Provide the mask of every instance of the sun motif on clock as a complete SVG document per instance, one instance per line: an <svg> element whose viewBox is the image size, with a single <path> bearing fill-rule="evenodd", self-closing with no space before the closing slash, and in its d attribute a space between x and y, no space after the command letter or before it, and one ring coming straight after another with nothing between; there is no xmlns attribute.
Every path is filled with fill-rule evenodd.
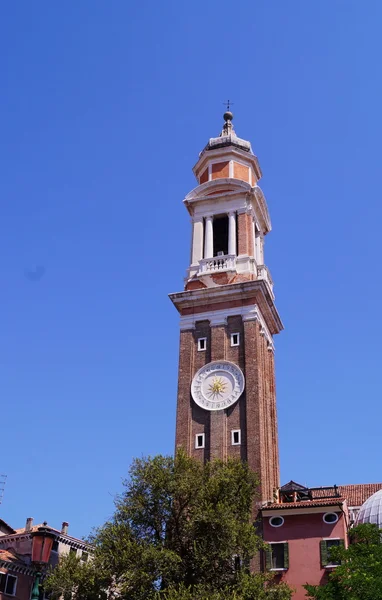
<svg viewBox="0 0 382 600"><path fill-rule="evenodd" d="M226 409L238 401L244 389L245 383L243 373L237 365L228 361L223 360L210 362L198 370L193 379L191 385L191 391L192 397L196 404L206 410L212 411Z"/></svg>
<svg viewBox="0 0 382 600"><path fill-rule="evenodd" d="M214 399L215 400L223 396L227 386L227 383L220 377L215 377L212 382L208 387L208 393L209 397Z"/></svg>

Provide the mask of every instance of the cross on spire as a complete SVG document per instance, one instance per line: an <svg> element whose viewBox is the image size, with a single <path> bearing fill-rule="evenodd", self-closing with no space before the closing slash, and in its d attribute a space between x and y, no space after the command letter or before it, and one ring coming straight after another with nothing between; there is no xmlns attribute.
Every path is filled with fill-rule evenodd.
<svg viewBox="0 0 382 600"><path fill-rule="evenodd" d="M231 106L235 103L231 102L228 98L227 102L223 102L223 105L225 105L227 109L228 112L230 110L230 106Z"/></svg>

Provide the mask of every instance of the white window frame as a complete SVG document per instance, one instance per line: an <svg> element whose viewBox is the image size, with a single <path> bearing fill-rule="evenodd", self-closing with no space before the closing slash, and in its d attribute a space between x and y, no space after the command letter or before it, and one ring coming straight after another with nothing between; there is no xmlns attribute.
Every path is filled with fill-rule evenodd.
<svg viewBox="0 0 382 600"><path fill-rule="evenodd" d="M284 522L285 522L284 517L283 517L279 515L275 515L269 518L269 522L270 526L277 528L283 526ZM275 518L281 518L282 520L282 522L278 525L272 523L272 519L274 519Z"/></svg>
<svg viewBox="0 0 382 600"><path fill-rule="evenodd" d="M333 525L338 522L339 518L338 514L334 512L328 512L323 515L323 519L324 523L329 525ZM325 520L325 518L327 515L331 515L332 514L336 515L336 519L335 521L331 521L329 522ZM330 538L333 539L335 538Z"/></svg>
<svg viewBox="0 0 382 600"><path fill-rule="evenodd" d="M235 333L231 333L231 347L235 347L240 345L240 333L238 332L233 332ZM234 343L234 336L237 336L237 343Z"/></svg>
<svg viewBox="0 0 382 600"><path fill-rule="evenodd" d="M195 436L195 449L201 449L205 448L205 433L197 433ZM198 439L201 435L202 439L202 445L199 445L198 443Z"/></svg>
<svg viewBox="0 0 382 600"><path fill-rule="evenodd" d="M337 538L332 537L330 538L324 538L321 540L326 542L329 541L339 541L339 543L337 547L340 545L341 541L342 538L335 537ZM328 568L332 569L337 567L341 563L336 563L338 564L328 564L323 567L324 569Z"/></svg>
<svg viewBox="0 0 382 600"><path fill-rule="evenodd" d="M273 568L270 568L269 571L272 572L283 571L287 571L288 569L288 567L277 567ZM288 542L286 541L281 541L267 542L269 541L265 542L270 546L278 544L283 544L281 545L288 544ZM284 565L285 563L285 552L284 554Z"/></svg>
<svg viewBox="0 0 382 600"><path fill-rule="evenodd" d="M239 429L234 429L236 430L231 430L231 445L236 446L242 445L241 444L241 430ZM239 433L238 434L239 441L237 442L234 441L234 435L235 433Z"/></svg>
<svg viewBox="0 0 382 600"><path fill-rule="evenodd" d="M1 592L5 595L13 597L16 596L17 585L18 583L18 578L17 576L12 574L13 573L7 573L3 571L0 571L0 575L5 575L6 579L5 583L4 592ZM14 592L13 594L10 594L6 592L8 577L9 576L10 576L15 579Z"/></svg>
<svg viewBox="0 0 382 600"><path fill-rule="evenodd" d="M200 337L202 338L198 338L198 351L206 351L207 347L207 337ZM202 346L202 341L204 346L203 348Z"/></svg>

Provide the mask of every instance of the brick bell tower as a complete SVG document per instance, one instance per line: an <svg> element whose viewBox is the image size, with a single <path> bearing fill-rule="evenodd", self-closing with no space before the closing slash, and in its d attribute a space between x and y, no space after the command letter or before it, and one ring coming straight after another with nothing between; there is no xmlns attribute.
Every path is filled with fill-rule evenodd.
<svg viewBox="0 0 382 600"><path fill-rule="evenodd" d="M220 136L209 140L193 169L198 185L186 196L184 203L191 217L192 227L191 261L185 282L185 291L169 295L180 315L180 350L176 430L176 448L183 447L189 455L205 460L232 456L244 459L260 478L260 501L272 501L275 488L279 487L279 468L273 338L283 327L274 302L273 283L268 269L264 263L264 238L272 228L264 194L258 185L261 174L260 166L249 142L237 137L232 124L233 114L228 110L224 115L224 125Z"/></svg>

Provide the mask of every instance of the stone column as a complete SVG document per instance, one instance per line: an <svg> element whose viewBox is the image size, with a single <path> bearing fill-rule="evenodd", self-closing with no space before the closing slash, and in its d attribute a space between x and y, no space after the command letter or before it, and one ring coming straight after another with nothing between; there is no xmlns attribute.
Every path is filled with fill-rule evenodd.
<svg viewBox="0 0 382 600"><path fill-rule="evenodd" d="M204 258L212 258L213 256L213 217L211 216L207 216L205 220L205 237L204 254Z"/></svg>
<svg viewBox="0 0 382 600"><path fill-rule="evenodd" d="M232 211L230 212L229 213L229 229L228 250L228 254L231 255L236 255L236 212Z"/></svg>
<svg viewBox="0 0 382 600"><path fill-rule="evenodd" d="M255 253L256 261L257 265L261 265L263 264L261 248L261 239L260 232L258 232L255 226Z"/></svg>
<svg viewBox="0 0 382 600"><path fill-rule="evenodd" d="M256 261L256 265L257 264L256 247L256 224L255 219L252 219L252 241L253 255Z"/></svg>
<svg viewBox="0 0 382 600"><path fill-rule="evenodd" d="M260 264L264 264L264 240L263 236L259 235L259 244L260 260Z"/></svg>
<svg viewBox="0 0 382 600"><path fill-rule="evenodd" d="M203 258L203 234L204 226L202 217L198 217L193 219L193 228L192 251L192 265L198 265L199 261Z"/></svg>

